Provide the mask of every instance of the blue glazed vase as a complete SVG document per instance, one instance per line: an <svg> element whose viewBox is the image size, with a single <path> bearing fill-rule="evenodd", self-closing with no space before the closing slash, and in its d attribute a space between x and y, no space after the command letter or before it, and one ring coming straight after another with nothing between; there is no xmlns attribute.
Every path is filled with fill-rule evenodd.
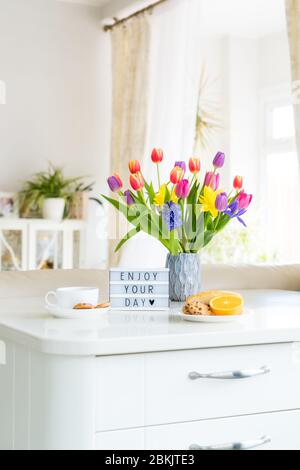
<svg viewBox="0 0 300 470"><path fill-rule="evenodd" d="M201 266L199 254L192 254L184 253L174 256L169 253L167 256L166 265L170 272L170 300L173 301L184 302L188 296L199 293L201 289Z"/></svg>

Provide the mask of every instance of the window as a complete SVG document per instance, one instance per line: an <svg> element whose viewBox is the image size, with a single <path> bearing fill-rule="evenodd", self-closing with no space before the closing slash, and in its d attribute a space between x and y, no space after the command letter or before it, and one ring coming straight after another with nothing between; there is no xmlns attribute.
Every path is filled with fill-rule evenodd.
<svg viewBox="0 0 300 470"><path fill-rule="evenodd" d="M277 261L281 263L291 263L299 261L300 255L298 236L300 225L298 218L299 210L300 191L298 157L296 147L293 107L286 99L286 103L269 103L266 108L265 119L264 154L263 190L262 194L264 201L262 209L265 215L267 237L276 254Z"/></svg>

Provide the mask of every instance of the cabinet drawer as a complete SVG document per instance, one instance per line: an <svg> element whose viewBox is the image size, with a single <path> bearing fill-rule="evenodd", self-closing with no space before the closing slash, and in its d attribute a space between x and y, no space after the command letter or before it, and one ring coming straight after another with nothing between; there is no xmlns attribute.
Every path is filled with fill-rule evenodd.
<svg viewBox="0 0 300 470"><path fill-rule="evenodd" d="M139 429L134 429L118 431L106 432L101 432L96 434L96 450L119 450L117 451L126 450L142 450L145 448L144 441L144 428L137 428Z"/></svg>
<svg viewBox="0 0 300 470"><path fill-rule="evenodd" d="M218 450L245 447L245 451L252 446L256 450L300 450L300 436L298 431L300 424L300 411L283 412L209 420L195 422L151 427L119 431L96 433L96 450L139 450L143 449L150 450L181 450L214 448Z"/></svg>
<svg viewBox="0 0 300 470"><path fill-rule="evenodd" d="M145 355L145 425L163 424L212 418L268 412L300 408L300 364L296 347L292 344L276 344L272 345L250 346L150 354ZM208 376L192 380L188 375L194 371ZM241 373L251 376L247 378L241 378ZM209 374L217 374L217 377L210 378ZM268 368L270 372L265 371L264 366ZM234 372L232 377L229 372Z"/></svg>
<svg viewBox="0 0 300 470"><path fill-rule="evenodd" d="M290 412L284 412L229 418L155 427L150 427L145 430L145 445L146 449L160 450L186 450L191 448L196 449L216 447L218 449L229 449L233 447L238 448L242 446L249 448L254 445L255 450L300 450L300 435L298 431L300 424L300 411L292 411ZM270 437L270 442L262 444L268 440L263 437Z"/></svg>
<svg viewBox="0 0 300 470"><path fill-rule="evenodd" d="M138 355L131 355L104 357L100 357L96 359L96 372L97 374L96 387L97 400L96 405L96 431L130 428L144 426L144 354Z"/></svg>

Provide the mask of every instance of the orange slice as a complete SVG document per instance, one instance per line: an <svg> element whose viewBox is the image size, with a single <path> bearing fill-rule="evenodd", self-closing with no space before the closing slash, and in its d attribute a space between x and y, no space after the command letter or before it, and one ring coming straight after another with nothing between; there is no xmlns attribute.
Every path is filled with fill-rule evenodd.
<svg viewBox="0 0 300 470"><path fill-rule="evenodd" d="M194 295L187 298L187 301L190 301L197 300L202 303L209 305L211 300L216 297L223 295L230 294L232 294L232 292L225 291L219 290L211 290L207 291L201 292L198 294Z"/></svg>
<svg viewBox="0 0 300 470"><path fill-rule="evenodd" d="M243 297L237 294L231 294L227 294L221 295L214 298L210 301L210 307L213 314L218 316L227 315L240 315L243 313L244 303Z"/></svg>

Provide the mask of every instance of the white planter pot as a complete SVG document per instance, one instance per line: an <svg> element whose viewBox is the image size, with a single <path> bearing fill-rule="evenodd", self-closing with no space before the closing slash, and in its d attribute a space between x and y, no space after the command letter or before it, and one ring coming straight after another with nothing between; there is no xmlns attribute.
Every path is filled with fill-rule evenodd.
<svg viewBox="0 0 300 470"><path fill-rule="evenodd" d="M64 213L65 205L65 200L62 198L48 198L50 199L45 199L43 202L43 206L42 210L44 219L52 220L57 222L62 221Z"/></svg>

